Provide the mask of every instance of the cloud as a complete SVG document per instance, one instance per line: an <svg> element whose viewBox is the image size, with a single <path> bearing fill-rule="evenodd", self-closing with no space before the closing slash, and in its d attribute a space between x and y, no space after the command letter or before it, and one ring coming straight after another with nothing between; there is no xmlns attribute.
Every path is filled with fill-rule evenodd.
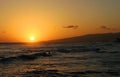
<svg viewBox="0 0 120 77"><path fill-rule="evenodd" d="M107 26L103 26L105 25L99 27L102 29L107 30L111 30L113 29Z"/></svg>
<svg viewBox="0 0 120 77"><path fill-rule="evenodd" d="M6 34L6 31L1 31L0 33L2 34Z"/></svg>
<svg viewBox="0 0 120 77"><path fill-rule="evenodd" d="M73 29L78 29L80 27L77 25L67 25L69 26L65 26L64 28Z"/></svg>

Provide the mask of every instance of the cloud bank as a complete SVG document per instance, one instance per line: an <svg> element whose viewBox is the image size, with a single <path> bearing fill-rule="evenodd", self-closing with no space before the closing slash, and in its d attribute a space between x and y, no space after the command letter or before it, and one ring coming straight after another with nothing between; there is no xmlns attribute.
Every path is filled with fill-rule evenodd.
<svg viewBox="0 0 120 77"><path fill-rule="evenodd" d="M107 30L111 30L113 29L107 26L103 26L105 25L99 27L102 29Z"/></svg>
<svg viewBox="0 0 120 77"><path fill-rule="evenodd" d="M67 25L69 26L65 26L64 28L73 29L78 29L80 27L77 25Z"/></svg>

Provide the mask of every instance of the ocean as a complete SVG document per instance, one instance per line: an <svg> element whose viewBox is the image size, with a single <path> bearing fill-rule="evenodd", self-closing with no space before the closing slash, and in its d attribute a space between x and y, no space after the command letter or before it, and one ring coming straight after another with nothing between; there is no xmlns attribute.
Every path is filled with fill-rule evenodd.
<svg viewBox="0 0 120 77"><path fill-rule="evenodd" d="M0 44L0 77L120 77L120 43L115 43L109 42L105 43L95 42L97 43L92 42L94 43L83 43L65 44L22 44Z"/></svg>

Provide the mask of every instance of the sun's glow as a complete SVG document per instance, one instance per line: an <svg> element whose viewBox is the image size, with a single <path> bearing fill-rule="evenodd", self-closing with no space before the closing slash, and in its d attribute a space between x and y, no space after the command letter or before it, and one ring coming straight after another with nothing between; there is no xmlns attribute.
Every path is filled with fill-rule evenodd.
<svg viewBox="0 0 120 77"><path fill-rule="evenodd" d="M33 41L31 42L35 41L35 37L33 36L31 36L30 39L30 41Z"/></svg>

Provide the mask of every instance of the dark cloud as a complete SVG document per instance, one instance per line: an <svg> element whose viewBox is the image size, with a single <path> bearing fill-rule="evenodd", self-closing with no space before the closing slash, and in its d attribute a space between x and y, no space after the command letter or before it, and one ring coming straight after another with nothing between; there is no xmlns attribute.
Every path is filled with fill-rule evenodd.
<svg viewBox="0 0 120 77"><path fill-rule="evenodd" d="M69 25L64 27L65 28L72 29L76 29L80 27L77 25Z"/></svg>
<svg viewBox="0 0 120 77"><path fill-rule="evenodd" d="M107 30L111 30L113 29L107 26L104 26L104 25L99 28Z"/></svg>

